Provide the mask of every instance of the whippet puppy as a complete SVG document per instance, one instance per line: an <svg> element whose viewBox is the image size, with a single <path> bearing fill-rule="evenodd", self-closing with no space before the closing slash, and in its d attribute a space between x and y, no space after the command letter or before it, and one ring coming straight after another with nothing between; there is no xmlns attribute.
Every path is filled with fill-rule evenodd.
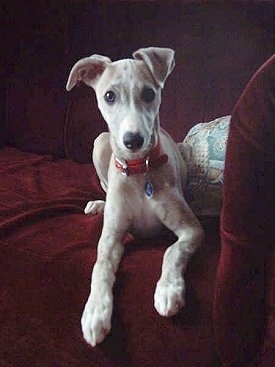
<svg viewBox="0 0 275 367"><path fill-rule="evenodd" d="M168 76L174 68L174 50L167 48L150 47L141 49L133 53L133 59L125 59L113 62L107 57L96 54L78 61L71 70L66 87L69 92L80 80L95 90L99 109L108 126L109 132L102 133L94 142L93 161L102 186L106 192L106 202L99 200L88 202L84 213L93 215L104 212L104 224L98 246L97 259L92 272L90 293L81 320L83 335L86 341L93 346L101 342L110 330L113 305L113 288L116 272L124 251L123 241L127 232L140 236L152 236L164 225L173 232L179 239L166 250L164 255L161 276L157 283L154 296L154 307L161 316L173 316L185 305L185 291L184 272L191 256L203 240L203 229L186 202L183 194L186 178L186 166L178 146L172 139L167 132L160 128L159 111L161 100L161 91Z"/></svg>

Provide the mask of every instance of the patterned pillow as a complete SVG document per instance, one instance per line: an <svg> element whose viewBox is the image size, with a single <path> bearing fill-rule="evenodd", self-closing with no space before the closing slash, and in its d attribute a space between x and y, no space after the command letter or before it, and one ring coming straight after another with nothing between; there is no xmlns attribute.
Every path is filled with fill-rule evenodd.
<svg viewBox="0 0 275 367"><path fill-rule="evenodd" d="M195 214L199 216L219 216L222 204L222 192L223 174L225 158L226 146L228 135L231 116L225 116L206 123L199 123L191 128L180 147L183 157L186 161L188 173L187 178L187 183L185 191L185 197Z"/></svg>

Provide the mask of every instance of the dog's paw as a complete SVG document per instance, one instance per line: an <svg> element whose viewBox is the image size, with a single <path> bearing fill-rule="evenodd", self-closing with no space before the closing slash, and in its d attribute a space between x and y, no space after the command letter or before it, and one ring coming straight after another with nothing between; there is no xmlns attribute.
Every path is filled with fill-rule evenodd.
<svg viewBox="0 0 275 367"><path fill-rule="evenodd" d="M99 214L104 212L105 202L106 201L100 200L96 200L94 201L89 201L86 205L85 210L84 208L84 213L87 214L94 215Z"/></svg>
<svg viewBox="0 0 275 367"><path fill-rule="evenodd" d="M185 297L184 295L185 291L184 280L172 282L165 280L160 279L157 284L154 296L154 306L158 313L162 316L170 317L176 315L185 304Z"/></svg>
<svg viewBox="0 0 275 367"><path fill-rule="evenodd" d="M101 342L102 342L111 329L111 320L113 304L112 297L111 293L106 292L105 294L100 293L100 297L94 297L90 295L84 309L81 321L83 336L86 342L94 347Z"/></svg>

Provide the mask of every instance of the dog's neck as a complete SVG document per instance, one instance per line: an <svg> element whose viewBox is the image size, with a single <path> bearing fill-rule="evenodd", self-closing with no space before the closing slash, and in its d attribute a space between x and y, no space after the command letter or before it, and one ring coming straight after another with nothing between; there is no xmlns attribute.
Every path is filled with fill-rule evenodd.
<svg viewBox="0 0 275 367"><path fill-rule="evenodd" d="M165 154L161 154L161 144L159 136L157 143L153 149L147 154L143 157L138 159L132 160L127 160L121 159L115 156L115 165L118 170L124 175L129 176L133 175L142 174L150 171L155 168L157 168L165 164L168 160L168 156Z"/></svg>

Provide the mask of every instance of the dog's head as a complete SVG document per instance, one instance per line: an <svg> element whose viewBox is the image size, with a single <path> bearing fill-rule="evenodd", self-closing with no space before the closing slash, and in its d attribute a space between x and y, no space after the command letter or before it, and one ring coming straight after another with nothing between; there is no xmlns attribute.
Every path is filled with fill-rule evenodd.
<svg viewBox="0 0 275 367"><path fill-rule="evenodd" d="M99 55L95 55L79 60L73 67L70 73L66 87L69 92L80 80L94 89L96 94L99 108L109 128L111 135L113 148L119 156L127 159L136 158L142 156L152 149L157 141L159 129L159 109L161 101L161 90L163 87L166 79L173 69L175 64L174 59L174 50L167 48L161 48L151 47L140 49L133 53L133 59L126 59L113 62L107 57Z"/></svg>

